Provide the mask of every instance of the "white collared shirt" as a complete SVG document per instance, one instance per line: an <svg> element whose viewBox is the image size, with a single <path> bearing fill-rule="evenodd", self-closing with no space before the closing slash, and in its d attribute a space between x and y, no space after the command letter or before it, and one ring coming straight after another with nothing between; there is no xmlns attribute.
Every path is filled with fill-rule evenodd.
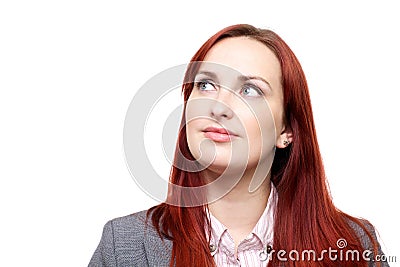
<svg viewBox="0 0 400 267"><path fill-rule="evenodd" d="M229 233L228 229L210 213L211 228L210 247L210 251L218 267L225 266L234 267L241 266L255 266L266 267L269 260L267 250L272 249L273 237L273 217L277 202L277 196L276 189L271 182L271 190L265 210L250 234L243 240L239 244L237 248L237 259L234 254L235 248L235 244L233 239Z"/></svg>

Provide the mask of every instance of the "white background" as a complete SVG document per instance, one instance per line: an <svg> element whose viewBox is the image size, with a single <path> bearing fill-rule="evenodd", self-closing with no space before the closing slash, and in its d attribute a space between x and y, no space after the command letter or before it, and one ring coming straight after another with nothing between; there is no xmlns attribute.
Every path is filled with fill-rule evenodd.
<svg viewBox="0 0 400 267"><path fill-rule="evenodd" d="M1 206L0 235L1 266L86 266L99 241L103 226L107 220L151 207L157 203L142 192L133 181L124 162L122 138L125 113L136 90L155 74L169 67L187 62L205 40L222 28L231 24L246 23L274 30L288 43L298 57L308 78L320 145L334 201L339 208L353 215L369 219L378 228L385 252L400 261L399 208L399 119L399 80L400 44L398 29L400 22L396 1L335 1L330 4L305 1L198 1L182 4L177 1L1 1L0 8L0 199Z"/></svg>

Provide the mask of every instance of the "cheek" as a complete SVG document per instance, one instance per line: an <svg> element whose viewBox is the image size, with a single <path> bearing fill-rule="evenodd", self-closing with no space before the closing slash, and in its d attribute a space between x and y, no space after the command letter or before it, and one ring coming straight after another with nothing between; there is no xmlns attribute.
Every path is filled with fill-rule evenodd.
<svg viewBox="0 0 400 267"><path fill-rule="evenodd" d="M274 120L275 116L273 115L271 110L269 106L261 105L255 105L249 110L241 115L241 120L245 127L249 138L252 142L256 140L262 141L266 141L270 139L274 140L276 135L275 132L275 125Z"/></svg>
<svg viewBox="0 0 400 267"><path fill-rule="evenodd" d="M273 155L275 145L276 141L276 130L274 121L274 117L271 110L269 106L261 105L254 105L251 109L246 112L240 113L240 118L246 130L247 135L247 139L249 146L249 156L252 163L258 162L259 160L263 161Z"/></svg>
<svg viewBox="0 0 400 267"><path fill-rule="evenodd" d="M284 129L283 125L283 113L284 115L283 108L283 104L279 103L273 103L271 106L272 113L271 116L273 116L274 125L275 131L275 136L276 140L278 139L281 134L282 130Z"/></svg>
<svg viewBox="0 0 400 267"><path fill-rule="evenodd" d="M206 117L208 115L209 107L213 104L213 100L208 98L200 97L196 97L192 92L192 94L187 101L185 111L185 118L187 122L191 122L194 118L195 119L202 117Z"/></svg>
<svg viewBox="0 0 400 267"><path fill-rule="evenodd" d="M194 120L186 124L186 130L188 147L190 152L196 161L202 165L203 167L207 167L211 165L214 161L216 157L217 153L215 144L211 141L206 139L201 131L202 127L204 126L204 122L200 119Z"/></svg>
<svg viewBox="0 0 400 267"><path fill-rule="evenodd" d="M196 145L199 141L197 135L195 134L198 127L198 122L195 118L198 114L199 110L200 109L193 104L197 103L192 101L192 96L188 98L187 104L185 109L186 131L187 141L191 154L196 158L198 158L199 154L198 146Z"/></svg>
<svg viewBox="0 0 400 267"><path fill-rule="evenodd" d="M259 123L261 122L258 120L253 116L250 116L244 120L244 125L246 132L248 141L249 140L250 141L249 144L252 145L256 143L259 143L261 139L261 129Z"/></svg>
<svg viewBox="0 0 400 267"><path fill-rule="evenodd" d="M196 132L195 129L197 128L196 121L194 120L187 123L186 124L186 131L187 141L189 148L190 151L195 158L197 158L199 154L198 143L199 142L198 137L195 133Z"/></svg>

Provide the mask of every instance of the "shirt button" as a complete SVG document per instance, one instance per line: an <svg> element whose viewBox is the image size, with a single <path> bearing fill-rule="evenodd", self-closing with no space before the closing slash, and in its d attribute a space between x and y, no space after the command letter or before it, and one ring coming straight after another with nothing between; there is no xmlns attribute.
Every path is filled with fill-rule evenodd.
<svg viewBox="0 0 400 267"><path fill-rule="evenodd" d="M215 252L216 250L216 246L214 244L210 244L209 247L211 253Z"/></svg>

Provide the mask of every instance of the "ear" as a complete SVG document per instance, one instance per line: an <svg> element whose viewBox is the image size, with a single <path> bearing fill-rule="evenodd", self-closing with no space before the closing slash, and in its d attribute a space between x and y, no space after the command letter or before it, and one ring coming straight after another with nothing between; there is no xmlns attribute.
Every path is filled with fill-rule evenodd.
<svg viewBox="0 0 400 267"><path fill-rule="evenodd" d="M281 134L278 137L276 143L276 147L281 148L286 148L291 142L292 144L293 139L293 135L292 131L288 127L284 126L282 132L281 130Z"/></svg>

